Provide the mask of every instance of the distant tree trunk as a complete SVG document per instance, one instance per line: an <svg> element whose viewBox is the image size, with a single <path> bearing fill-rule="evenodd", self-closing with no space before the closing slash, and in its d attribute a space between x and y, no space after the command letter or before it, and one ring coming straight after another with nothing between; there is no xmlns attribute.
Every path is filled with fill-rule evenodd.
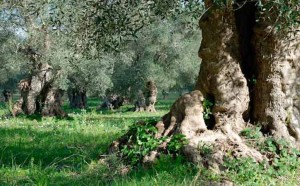
<svg viewBox="0 0 300 186"><path fill-rule="evenodd" d="M27 115L31 115L35 113L42 113L43 116L65 116L65 113L61 109L61 102L59 96L55 96L59 90L53 87L54 79L53 70L51 66L47 64L43 64L39 63L29 79L21 80L19 84L19 88L21 93L21 98L15 103L12 114L15 116L23 112L23 113Z"/></svg>
<svg viewBox="0 0 300 186"><path fill-rule="evenodd" d="M125 100L124 97L114 94L110 94L112 95L108 95L104 97L104 101L103 102L100 106L99 109L110 109L108 110L118 109L122 106L123 106Z"/></svg>
<svg viewBox="0 0 300 186"><path fill-rule="evenodd" d="M166 99L169 94L164 88L162 92L163 98L164 99Z"/></svg>
<svg viewBox="0 0 300 186"><path fill-rule="evenodd" d="M10 90L5 90L7 89L3 90L2 94L3 92L4 102L8 102L12 100L12 94Z"/></svg>
<svg viewBox="0 0 300 186"><path fill-rule="evenodd" d="M138 93L137 100L135 102L135 112L139 112L147 110L146 109L146 102L144 94L142 90L139 90Z"/></svg>
<svg viewBox="0 0 300 186"><path fill-rule="evenodd" d="M41 62L43 56L42 53L47 53L50 49L50 36L48 32L49 27L43 24L39 27L35 26L34 21L27 16L24 21L27 27L29 33L28 43L27 47L24 47L19 49L29 60L32 65L30 76L28 79L21 80L18 86L20 90L21 97L14 105L12 113L13 116L17 116L18 114L23 113L27 115L31 115L35 113L41 114L44 116L57 116L62 117L66 115L64 111L61 108L62 102L60 98L62 93L55 84L55 78L57 78L57 74L49 64ZM38 32L43 34L43 37L39 38L43 43L43 46L40 45L39 52L35 49L30 46L33 41L31 37L34 37L33 32Z"/></svg>
<svg viewBox="0 0 300 186"><path fill-rule="evenodd" d="M65 117L66 115L64 111L61 108L62 103L63 103L62 99L64 92L54 87L49 87L46 94L43 95L43 98L44 97L42 102L43 104L42 111L41 109L42 116L58 116Z"/></svg>
<svg viewBox="0 0 300 186"><path fill-rule="evenodd" d="M284 31L276 32L273 25L275 21L256 23L256 1L243 2L241 6L237 4L221 8L213 4L212 0L206 0L205 5L208 9L200 21L203 39L199 51L199 55L202 59L201 67L197 81L196 90L179 98L173 105L169 113L162 117L161 121L156 124L158 131L157 137L166 136L171 136L175 133L185 134L189 141L184 150L187 157L194 162L200 162L217 170L221 169L224 157L229 152L233 152L234 157L251 157L257 161L262 161L265 157L257 150L247 145L239 133L246 127L246 123L250 121L263 127L263 132L270 134L277 138L282 138L299 147L300 121L300 87L300 33ZM209 127L203 119L204 106L203 101L211 97L215 101L211 111L216 121ZM202 144L214 147L214 152L207 157L199 152L199 146ZM152 161L158 154L158 149L144 157L144 161ZM260 20L268 20L266 16Z"/></svg>
<svg viewBox="0 0 300 186"><path fill-rule="evenodd" d="M68 96L70 104L71 109L72 108L76 108L85 109L87 108L87 100L86 91L84 90L73 89L69 89L68 92Z"/></svg>
<svg viewBox="0 0 300 186"><path fill-rule="evenodd" d="M155 104L157 100L157 88L154 81L149 81L145 83L147 84L146 85L144 93L145 97L146 109L146 111L151 112L156 112L155 105Z"/></svg>

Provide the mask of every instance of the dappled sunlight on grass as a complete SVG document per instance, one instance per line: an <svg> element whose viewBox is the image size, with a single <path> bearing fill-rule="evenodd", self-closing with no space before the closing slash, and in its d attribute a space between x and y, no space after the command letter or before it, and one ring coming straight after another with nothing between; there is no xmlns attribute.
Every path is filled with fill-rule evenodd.
<svg viewBox="0 0 300 186"><path fill-rule="evenodd" d="M107 181L95 177L86 179L90 164L99 160L101 156L106 156L109 145L116 139L126 132L129 126L138 121L151 118L159 120L159 118L168 112L169 103L163 101L158 103L157 113L139 112L139 113L130 111L131 105L126 105L117 110L110 111L106 110L95 110L99 103L96 99L89 102L89 108L86 110L82 109L70 110L66 104L64 107L69 114L68 118L42 117L38 115L27 116L23 115L16 118L8 117L1 117L0 122L0 185L22 185L26 184L33 185L81 185L86 182L95 185L100 185ZM0 103L0 115L8 114L6 104ZM113 183L111 179L109 183ZM92 174L99 174L95 172ZM118 185L116 181L114 184Z"/></svg>

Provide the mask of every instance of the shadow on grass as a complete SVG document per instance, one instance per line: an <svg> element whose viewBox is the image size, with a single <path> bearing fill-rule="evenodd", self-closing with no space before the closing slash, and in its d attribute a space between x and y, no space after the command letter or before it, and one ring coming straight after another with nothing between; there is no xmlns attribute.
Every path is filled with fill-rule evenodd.
<svg viewBox="0 0 300 186"><path fill-rule="evenodd" d="M131 171L128 175L123 176L115 173L117 168L103 165L93 168L93 162L97 164L100 154L106 154L109 144L118 137L110 133L98 135L85 135L78 132L71 134L67 132L56 130L43 132L30 128L25 129L23 128L6 129L0 128L0 162L0 185L22 185L26 184L39 185L133 185L146 185L156 180L160 182L166 182L162 185L167 185L169 179L174 181L171 184L175 182L183 182L187 176L192 177L195 173L195 168L184 160L179 158L175 159L165 158L159 161L155 166L145 167L140 167Z"/></svg>
<svg viewBox="0 0 300 186"><path fill-rule="evenodd" d="M12 167L16 165L29 166L33 163L36 164L40 164L44 168L55 164L58 167L71 167L75 169L79 169L88 162L99 159L99 154L106 153L109 145L116 136L111 134L91 135L86 135L79 132L66 132L55 128L51 131L40 131L30 128L24 129L26 128L0 128L0 165Z"/></svg>

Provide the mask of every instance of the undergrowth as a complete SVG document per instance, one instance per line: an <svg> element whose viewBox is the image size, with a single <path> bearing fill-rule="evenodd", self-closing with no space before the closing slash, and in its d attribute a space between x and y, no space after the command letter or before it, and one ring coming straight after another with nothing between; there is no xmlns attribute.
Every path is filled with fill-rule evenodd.
<svg viewBox="0 0 300 186"><path fill-rule="evenodd" d="M134 124L129 127L129 131L126 133L125 138L128 143L122 146L120 150L122 158L126 160L130 165L136 165L142 163L143 157L147 155L152 151L157 150L161 153L172 155L181 155L182 149L187 142L188 142L184 135L180 134L176 134L170 137L164 136L165 137L156 138L157 129L155 126L158 120L148 120L140 122ZM159 148L162 143L167 143L166 147Z"/></svg>

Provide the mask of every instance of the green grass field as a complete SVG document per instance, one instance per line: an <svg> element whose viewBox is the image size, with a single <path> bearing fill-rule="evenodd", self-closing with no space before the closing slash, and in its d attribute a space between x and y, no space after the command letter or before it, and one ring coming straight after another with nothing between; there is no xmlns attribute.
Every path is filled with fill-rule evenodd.
<svg viewBox="0 0 300 186"><path fill-rule="evenodd" d="M116 185L152 185L196 185L203 184L209 185L225 178L235 181L239 185L300 185L299 168L288 169L279 176L272 172L270 173L259 172L252 174L258 168L252 163L246 162L243 170L250 170L243 172L234 169L230 172L226 171L222 175L217 175L209 171L188 162L182 157L173 158L169 156L164 156L157 161L154 165L133 168L125 165L116 157L107 157L107 150L112 141L124 134L130 125L140 120L152 118L158 119L167 112L175 98L167 100L159 100L156 107L158 111L157 113L137 113L125 111L131 106L125 106L116 111L95 111L100 101L94 100L89 100L89 110L70 110L66 105L65 108L69 114L70 118L65 119L49 118L43 118L36 116L27 117L23 116L16 118L2 118L0 121L0 185ZM7 109L3 102L0 106L0 115L6 114ZM107 158L110 162L108 165L102 158ZM259 180L254 181L256 176Z"/></svg>

